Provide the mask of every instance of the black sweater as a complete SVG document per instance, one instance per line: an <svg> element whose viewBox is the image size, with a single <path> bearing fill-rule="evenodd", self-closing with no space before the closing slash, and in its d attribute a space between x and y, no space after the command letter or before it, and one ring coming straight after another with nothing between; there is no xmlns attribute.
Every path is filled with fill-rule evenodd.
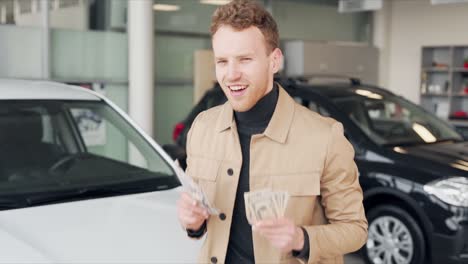
<svg viewBox="0 0 468 264"><path fill-rule="evenodd" d="M255 263L254 257L252 235L251 227L247 220L246 215L244 199L244 193L249 191L250 146L251 136L255 134L262 134L267 127L275 109L279 94L278 88L275 84L274 89L257 102L253 108L245 112L234 112L236 122L239 136L243 160L240 173L233 213L229 241L225 263L227 264L236 263Z"/></svg>

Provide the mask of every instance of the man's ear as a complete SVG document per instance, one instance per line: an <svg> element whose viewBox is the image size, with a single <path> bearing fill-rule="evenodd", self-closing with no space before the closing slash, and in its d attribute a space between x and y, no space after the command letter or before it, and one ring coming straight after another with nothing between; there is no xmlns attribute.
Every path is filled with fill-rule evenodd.
<svg viewBox="0 0 468 264"><path fill-rule="evenodd" d="M283 56L282 52L279 48L275 48L270 55L271 57L271 69L273 73L277 73L278 71L282 70L283 64Z"/></svg>

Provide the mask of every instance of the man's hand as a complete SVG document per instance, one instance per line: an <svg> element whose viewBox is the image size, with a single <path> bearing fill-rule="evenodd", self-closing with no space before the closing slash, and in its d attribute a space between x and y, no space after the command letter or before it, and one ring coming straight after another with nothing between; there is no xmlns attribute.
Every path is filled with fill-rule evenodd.
<svg viewBox="0 0 468 264"><path fill-rule="evenodd" d="M255 232L259 232L263 236L267 238L274 247L278 249L283 253L289 253L293 250L299 251L303 249L304 245L304 235L302 229L294 224L292 221L286 218L279 218L281 219L270 220L266 220L260 221L254 224L253 228Z"/></svg>
<svg viewBox="0 0 468 264"><path fill-rule="evenodd" d="M201 207L196 200L192 198L189 194L183 192L180 197L177 203L178 218L182 226L186 229L194 230L195 231L200 229L205 220L209 218L209 214L207 210Z"/></svg>

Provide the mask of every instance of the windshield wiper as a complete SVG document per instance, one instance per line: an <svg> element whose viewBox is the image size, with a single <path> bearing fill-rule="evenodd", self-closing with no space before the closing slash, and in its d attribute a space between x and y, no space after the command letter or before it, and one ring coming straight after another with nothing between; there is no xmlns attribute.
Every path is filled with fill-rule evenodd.
<svg viewBox="0 0 468 264"><path fill-rule="evenodd" d="M99 198L111 196L116 195L121 193L113 190L103 189L95 189L81 188L73 190L65 191L60 191L56 192L37 195L30 196L26 198L26 200L29 206L39 205L59 202L79 200L95 198Z"/></svg>
<svg viewBox="0 0 468 264"><path fill-rule="evenodd" d="M19 208L27 206L27 205L24 201L24 199L22 203L19 199L15 199L11 198L12 199L4 198L0 198L0 210L5 210Z"/></svg>
<svg viewBox="0 0 468 264"><path fill-rule="evenodd" d="M432 143L438 143L450 141L457 142L463 142L463 140L462 139L454 138L445 138L438 140Z"/></svg>
<svg viewBox="0 0 468 264"><path fill-rule="evenodd" d="M406 141L382 144L382 146L387 147L406 146L415 146L420 145L435 144L445 142L449 142L451 141L456 142L460 142L464 141L456 138L445 138L443 139L437 140L433 142L415 141Z"/></svg>
<svg viewBox="0 0 468 264"><path fill-rule="evenodd" d="M128 186L100 187L94 187L74 189L75 190L61 191L37 195L30 196L26 198L27 204L31 206L70 201L84 200L88 199L109 197L114 196L139 193L160 190L162 189L157 186L146 184L147 185L133 186L134 187Z"/></svg>
<svg viewBox="0 0 468 264"><path fill-rule="evenodd" d="M426 142L418 141L403 141L401 142L395 142L382 144L383 147L388 147L405 146L412 146L428 144Z"/></svg>
<svg viewBox="0 0 468 264"><path fill-rule="evenodd" d="M171 177L165 177L148 179L123 183L104 184L98 185L82 187L68 187L68 189L43 192L25 193L17 194L14 196L6 196L0 197L0 210L19 208L33 206L64 202L76 201L124 195L167 190L178 186L177 181L175 177L169 176Z"/></svg>

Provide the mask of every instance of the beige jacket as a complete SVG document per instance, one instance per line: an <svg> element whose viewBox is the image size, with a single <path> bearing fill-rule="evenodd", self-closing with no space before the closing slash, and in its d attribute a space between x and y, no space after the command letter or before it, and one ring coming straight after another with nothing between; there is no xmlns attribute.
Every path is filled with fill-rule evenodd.
<svg viewBox="0 0 468 264"><path fill-rule="evenodd" d="M364 244L367 238L367 223L362 202L363 198L362 192L358 179L358 172L354 160L354 150L344 136L342 124L330 118L325 118L298 104L280 87L278 103L271 120L264 133L252 136L250 148L250 191L267 188L280 191L289 191L290 197L285 215L307 230L310 240L310 253L308 263L343 263L343 254L357 250ZM225 219L213 216L208 220L206 238L199 257L199 263L223 263L226 255L233 209L242 161L241 150L232 108L228 102L223 105L208 110L199 114L193 123L187 139L187 174L194 178L205 192L212 203L226 215ZM291 254L283 255L264 238L253 231L254 254L256 263L299 263Z"/></svg>

